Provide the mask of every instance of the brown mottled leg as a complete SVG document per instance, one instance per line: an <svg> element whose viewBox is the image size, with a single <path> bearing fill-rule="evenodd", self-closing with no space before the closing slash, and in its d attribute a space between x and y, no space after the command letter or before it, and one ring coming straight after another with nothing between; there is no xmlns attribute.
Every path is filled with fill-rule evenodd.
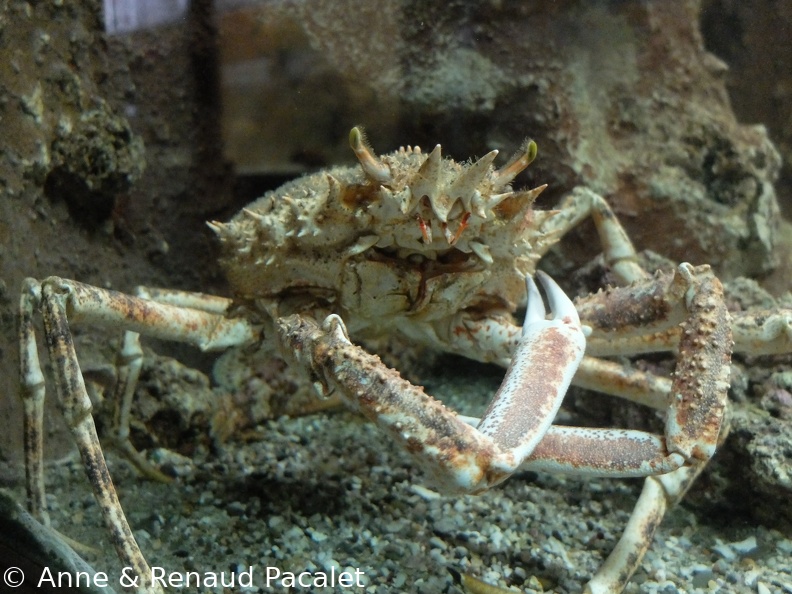
<svg viewBox="0 0 792 594"><path fill-rule="evenodd" d="M24 409L23 415L27 506L32 515L46 525L50 525L46 506L43 473L43 408L45 396L45 381L41 370L33 323L33 311L39 308L41 297L40 285L31 279L26 279L22 288L19 313L19 328L20 392Z"/></svg>
<svg viewBox="0 0 792 594"><path fill-rule="evenodd" d="M114 425L112 433L113 444L128 461L146 478L168 483L171 479L150 463L135 449L129 438L130 430L131 410L134 394L142 367L143 353L140 343L140 334L135 331L126 331L124 335L121 349L117 358L117 368L118 376L113 396L115 406ZM232 302L227 298L200 293L138 286L135 292L138 298L177 308L181 311L194 311L203 316L220 321L216 327L220 328L225 314ZM201 340L210 341L218 337L211 337L212 332L217 334L208 323L206 332ZM199 347L206 350L213 347L198 343ZM173 336L177 341L184 338Z"/></svg>
<svg viewBox="0 0 792 594"><path fill-rule="evenodd" d="M147 478L161 482L170 482L171 478L165 475L136 450L129 439L131 412L135 390L142 367L143 353L140 343L140 337L138 333L129 331L124 333L122 347L116 359L117 367L117 379L112 399L115 407L113 426L110 438L112 444L141 474Z"/></svg>
<svg viewBox="0 0 792 594"><path fill-rule="evenodd" d="M42 299L41 304L47 347L54 370L56 388L66 422L77 444L85 470L93 487L95 496L110 533L111 539L123 564L130 567L146 589L146 580L150 574L150 569L142 554L123 513L102 452L91 413L91 402L87 394L66 318L65 293L51 284L45 284L42 288Z"/></svg>
<svg viewBox="0 0 792 594"><path fill-rule="evenodd" d="M43 420L44 378L41 372L32 320L33 311L39 309L43 319L46 346L53 368L56 388L65 420L75 440L96 498L122 564L131 568L140 585L139 591L148 594L161 592L161 588L148 583L150 571L123 513L102 452L91 413L91 406L70 333L67 312L73 321L132 331L193 344L205 350L217 349L256 342L259 331L244 320L229 318L216 313L158 303L50 276L40 283L28 278L23 285L20 303L20 354L21 390L25 408L25 435L28 506L38 516L46 521L41 442ZM134 344L128 345L131 358L135 359Z"/></svg>
<svg viewBox="0 0 792 594"><path fill-rule="evenodd" d="M611 594L615 592L621 592L638 566L651 543L658 528L667 510L679 503L706 466L707 462L699 462L678 469L668 474L648 477L622 536L596 575L589 581L584 590L584 594ZM728 409L716 445L721 446L729 433Z"/></svg>
<svg viewBox="0 0 792 594"><path fill-rule="evenodd" d="M622 537L604 564L584 590L587 594L601 594L621 592L643 557L665 512L682 498L728 432L728 421L725 417L732 345L731 319L726 309L720 284L707 267L695 268L683 263L671 278L659 277L638 287L627 287L592 296L579 309L582 317L593 326L591 349L609 353L677 350L677 362L672 383L668 384L666 438L669 450L680 454L688 461L687 465L666 474L647 478L639 500ZM637 308L629 308L630 294ZM661 392L664 388L662 382L655 385ZM627 323L632 311L638 314Z"/></svg>
<svg viewBox="0 0 792 594"><path fill-rule="evenodd" d="M642 279L648 276L638 263L635 250L628 236L605 199L587 188L577 187L556 206L558 213L548 219L541 229L545 233L563 236L588 217L592 217L602 245L605 261L622 282L627 283Z"/></svg>
<svg viewBox="0 0 792 594"><path fill-rule="evenodd" d="M142 367L143 353L140 343L139 332L127 331L124 335L121 349L117 358L117 379L113 396L115 406L114 423L112 434L113 444L128 461L145 477L162 482L169 482L170 478L146 460L134 447L129 439L131 412L135 390ZM135 291L138 297L159 303L219 315L223 315L231 303L230 299L205 294L163 289L150 288L141 286Z"/></svg>

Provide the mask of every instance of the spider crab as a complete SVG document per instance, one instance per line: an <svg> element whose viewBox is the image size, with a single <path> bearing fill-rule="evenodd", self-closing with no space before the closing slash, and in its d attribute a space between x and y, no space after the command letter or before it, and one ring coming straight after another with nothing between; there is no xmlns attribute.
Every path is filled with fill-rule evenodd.
<svg viewBox="0 0 792 594"><path fill-rule="evenodd" d="M142 469L148 466L128 440L130 408L142 357L138 334L188 343L205 350L256 348L268 354L280 350L322 396L334 392L402 444L446 492L479 492L498 484L519 469L529 468L582 475L647 478L635 510L612 554L586 587L589 593L620 592L641 560L666 509L680 499L722 440L732 346L754 353L792 351L792 315L783 312L732 319L724 303L721 285L707 266L680 265L674 272L649 276L639 266L633 246L604 199L587 189L576 189L553 211L534 210L531 204L544 187L514 192L509 184L536 156L536 145L530 142L504 167L493 168L496 150L467 165L442 158L439 144L429 155L412 146L378 158L355 127L349 137L360 167L341 167L297 179L257 200L228 223L209 223L223 245L223 260L234 295L232 299L176 291L140 288L134 297L55 277L24 281L20 304L20 349L28 505L32 513L47 522L42 463L42 421L45 386L34 329L34 314L41 314L56 390L117 552L138 578L141 592L159 592L120 506L96 433L89 402L68 323L94 324L125 330L116 396L120 403L115 441ZM509 366L504 380L481 420L459 417L351 341L397 333L424 346ZM624 285L571 301L550 278L535 269L540 258L568 231L588 216L593 219L602 243L605 262ZM551 424L570 382L667 411L664 436L621 429L591 429L557 426ZM640 372L599 357L671 350L677 354L673 379ZM533 275L544 288L553 314L548 320ZM520 327L512 313L527 300L527 316Z"/></svg>

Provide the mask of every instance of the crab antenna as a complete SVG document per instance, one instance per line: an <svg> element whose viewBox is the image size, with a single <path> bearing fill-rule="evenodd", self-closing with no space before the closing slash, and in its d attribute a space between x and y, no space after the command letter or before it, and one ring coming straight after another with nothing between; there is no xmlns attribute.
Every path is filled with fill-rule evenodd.
<svg viewBox="0 0 792 594"><path fill-rule="evenodd" d="M362 127L353 127L350 132L349 137L350 145L361 165L366 175L373 180L382 184L389 184L393 182L389 167L379 160L371 149L365 137Z"/></svg>
<svg viewBox="0 0 792 594"><path fill-rule="evenodd" d="M526 139L521 148L506 165L494 173L493 178L493 186L497 188L502 187L509 183L521 172L536 158L538 150L537 144L532 140Z"/></svg>

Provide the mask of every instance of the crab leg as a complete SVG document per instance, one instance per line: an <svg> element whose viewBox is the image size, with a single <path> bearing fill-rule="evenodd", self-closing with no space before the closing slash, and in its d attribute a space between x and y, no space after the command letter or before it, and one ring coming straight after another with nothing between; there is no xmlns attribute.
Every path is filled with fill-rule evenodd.
<svg viewBox="0 0 792 594"><path fill-rule="evenodd" d="M772 354L782 354L792 352L792 309L777 309L772 311L758 311L732 313L733 323L732 327L736 351L753 355Z"/></svg>
<svg viewBox="0 0 792 594"><path fill-rule="evenodd" d="M667 508L679 501L725 437L721 427L726 408L732 341L730 317L724 302L720 284L707 268L694 269L690 265L681 264L671 285L685 288L679 294L679 302L688 311L679 336L677 362L670 390L664 444L670 452L666 460L672 465L678 462L687 464L660 476L649 476L623 536L605 563L585 589L586 594L603 594L621 591L640 562ZM552 435L535 449L533 460L537 462L544 456L559 470L558 464L575 466L578 458L560 452L560 448L574 447L578 457L583 454L590 456L595 449L591 445L576 448L574 439L565 438L563 446L552 444ZM618 457L623 463L629 454L618 448ZM584 436L594 437L590 430L582 430ZM603 434L602 448L610 439ZM542 452L542 446L547 446L550 451Z"/></svg>
<svg viewBox="0 0 792 594"><path fill-rule="evenodd" d="M45 392L45 379L41 369L33 322L34 308L39 306L41 299L41 292L39 284L31 279L26 279L23 284L19 306L20 382L20 394L24 408L23 417L23 433L25 457L27 505L30 513L44 524L49 526L49 518L46 506L43 472L43 423Z"/></svg>
<svg viewBox="0 0 792 594"><path fill-rule="evenodd" d="M725 405L731 346L730 320L717 279L706 269L683 264L669 282L642 280L649 301L658 304L657 314L644 316L642 330L675 327L683 319L678 345L679 357L673 382L659 380L650 385L658 393L646 402L669 410L665 437L638 431L548 426L557 409L557 393L543 400L532 392L548 371L534 355L553 342L547 338L558 330L556 326L532 328L534 321L545 317L537 307L536 289L528 282L529 304L524 331L503 384L476 430L425 394L380 364L378 359L351 345L339 318L329 317L323 330L297 317L278 320L283 343L294 352L321 390L340 389L350 404L391 433L451 491L481 491L503 480L523 460L521 467L583 475L650 476L622 539L586 591L595 594L620 591L639 563L666 509L683 495L717 445ZM565 305L552 304L556 319L572 323ZM555 360L566 361L576 339L568 339ZM570 369L551 379L552 386L568 386ZM552 299L561 292L540 277ZM590 379L609 367L603 363L590 369ZM539 411L539 419L524 419L532 407ZM596 320L608 320L607 311L597 312ZM530 344L535 335L542 346L538 349Z"/></svg>
<svg viewBox="0 0 792 594"><path fill-rule="evenodd" d="M542 232L559 236L563 236L589 216L592 218L600 238L606 263L623 282L627 283L648 277L637 261L637 255L630 239L604 198L584 187L578 187L568 194L555 209L559 212L547 220L542 227Z"/></svg>
<svg viewBox="0 0 792 594"><path fill-rule="evenodd" d="M679 452L687 459L707 460L713 454L726 402L732 346L731 318L725 306L721 284L707 267L695 267L682 263L672 276L661 276L650 282L612 290L607 294L598 294L577 303L578 310L584 320L592 326L591 348L596 354L622 352L625 343L640 353L654 348L640 349L639 345L647 337L651 344L656 336L669 336L672 330L676 335L677 361L669 399L666 435L671 450ZM636 302L630 306L630 295Z"/></svg>
<svg viewBox="0 0 792 594"><path fill-rule="evenodd" d="M642 371L626 365L593 357L585 356L573 380L573 385L590 390L615 396L659 410L666 408L671 388L671 382L669 378Z"/></svg>
<svg viewBox="0 0 792 594"><path fill-rule="evenodd" d="M611 553L592 579L585 585L584 594L611 594L621 592L624 588L651 544L655 533L667 510L678 503L706 465L704 462L686 466L664 475L647 477L639 498L621 537Z"/></svg>
<svg viewBox="0 0 792 594"><path fill-rule="evenodd" d="M131 412L135 390L142 367L143 359L143 351L140 344L139 332L125 331L122 346L117 358L117 380L112 398L116 408L114 417L113 436L114 445L135 467L143 475L153 480L168 483L170 479L144 458L134 447L129 439ZM220 315L226 312L231 303L230 299L207 294L139 286L135 292L138 297L188 310L193 310Z"/></svg>
<svg viewBox="0 0 792 594"><path fill-rule="evenodd" d="M75 440L92 487L122 564L131 568L141 587L140 592L161 592L160 586L148 584L151 572L137 544L121 507L100 446L91 412L91 406L77 358L67 318L67 312L74 320L144 332L156 336L189 343L207 349L254 342L259 331L242 320L227 319L221 315L156 303L50 276L39 284L35 279L25 279L20 304L20 370L25 416L25 436L28 503L30 509L46 522L44 484L41 472L43 453L42 449L44 381L41 371L32 319L34 310L40 310L43 320L46 345L54 371L56 388L67 424Z"/></svg>
<svg viewBox="0 0 792 594"><path fill-rule="evenodd" d="M531 305L527 312L524 332L503 382L478 429L471 427L437 401L384 366L376 356L370 355L350 342L341 318L334 315L328 317L321 328L311 320L296 316L278 319L278 326L285 353L305 368L320 393L325 394L338 390L349 405L380 426L405 447L442 487L451 492L480 492L504 480L529 456L550 425L585 349L585 338L571 302L549 278L543 275L540 279L548 294L555 318L546 321L537 288L527 280Z"/></svg>
<svg viewBox="0 0 792 594"><path fill-rule="evenodd" d="M56 389L61 400L64 417L80 452L85 468L115 547L120 558L145 583L150 570L139 548L125 517L107 468L90 411L91 405L79 367L73 344L66 320L65 305L63 301L54 297L52 285L37 286L29 279L24 286L28 299L23 295L23 310L32 310L31 301L40 298L49 357L55 368ZM34 442L27 439L29 432L41 436L43 407L37 405L34 418L28 418L28 406L26 405L25 446L39 451L26 451L26 460L32 463L27 472L40 471L42 464L41 438ZM35 335L22 328L23 355L28 357L27 361L22 360L23 382L41 374L36 354ZM28 476L28 494L31 510L37 510L44 506L43 478ZM43 401L43 376L37 400ZM29 391L23 388L23 399ZM33 367L39 367L34 373L29 372ZM41 491L31 493L31 487ZM47 516L42 514L41 519L47 521Z"/></svg>

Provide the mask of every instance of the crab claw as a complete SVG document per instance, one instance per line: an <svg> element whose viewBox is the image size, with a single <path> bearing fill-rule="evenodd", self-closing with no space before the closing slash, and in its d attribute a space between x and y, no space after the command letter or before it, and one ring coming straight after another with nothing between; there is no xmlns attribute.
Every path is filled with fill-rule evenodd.
<svg viewBox="0 0 792 594"><path fill-rule="evenodd" d="M523 325L522 334L524 336L529 332L531 325L540 321L544 321L546 317L546 312L542 298L538 288L532 277L527 275L526 277L527 297L527 302L526 313Z"/></svg>
<svg viewBox="0 0 792 594"><path fill-rule="evenodd" d="M517 466L530 455L550 426L558 410L585 351L585 335L573 303L550 277L538 272L538 277L546 292L552 313L552 319L546 319L545 310L537 286L530 277L526 277L528 304L521 338L514 353L503 383L491 402L478 427L480 432L491 437L498 446L512 453Z"/></svg>
<svg viewBox="0 0 792 594"><path fill-rule="evenodd" d="M565 324L576 325L580 325L580 319L572 301L569 298L552 278L542 271L537 271L537 276L544 287L551 310L553 314L553 319L561 322Z"/></svg>

